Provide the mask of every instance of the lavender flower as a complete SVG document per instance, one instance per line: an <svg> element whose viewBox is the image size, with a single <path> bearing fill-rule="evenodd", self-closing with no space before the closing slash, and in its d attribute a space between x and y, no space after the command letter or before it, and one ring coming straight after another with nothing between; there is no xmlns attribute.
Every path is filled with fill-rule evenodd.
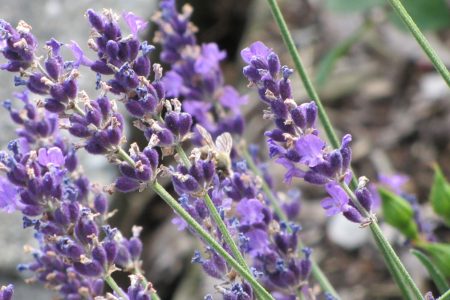
<svg viewBox="0 0 450 300"><path fill-rule="evenodd" d="M37 42L34 36L30 32L32 27L21 20L15 29L10 24L3 20L0 20L0 50L3 55L8 61L6 64L0 65L0 69L12 72L17 72L20 70L26 70L31 66L34 60L34 53L37 47Z"/></svg>
<svg viewBox="0 0 450 300"><path fill-rule="evenodd" d="M225 132L236 134L242 134L244 122L238 109L247 102L247 97L241 95L232 87L224 84L223 75L219 64L226 56L225 52L219 50L218 46L212 43L197 45L195 34L196 29L190 22L191 7L187 5L183 7L183 11L180 15L176 9L175 0L163 0L160 5L160 10L154 18L159 30L155 38L155 42L162 44L161 60L171 65L171 69L162 80L169 97L179 97L182 101L184 111L192 115L196 122L211 132L214 138Z"/></svg>
<svg viewBox="0 0 450 300"><path fill-rule="evenodd" d="M289 183L295 177L299 177L312 184L324 185L330 197L323 200L322 205L326 210L328 215L342 213L351 221L361 223L363 219L361 213L351 202L345 191L341 189L340 184L347 184L351 177L351 172L349 168L351 160L351 152L350 143L352 139L348 134L343 137L341 147L333 150L328 148L325 141L320 138L315 123L317 116L317 107L314 102L297 105L292 98L292 91L289 78L293 71L285 66L281 66L278 56L270 49L261 42L256 42L241 51L241 56L248 65L243 68L243 73L258 90L261 100L269 106L268 110L264 112L264 117L274 121L276 128L266 133L270 156L287 169L285 181ZM357 195L363 195L357 198L364 202L363 206L370 211L372 198L368 190L364 188L363 192L356 192ZM362 184L361 189L366 187Z"/></svg>
<svg viewBox="0 0 450 300"><path fill-rule="evenodd" d="M133 270L140 267L139 257L143 247L138 238L138 231L129 239L124 238L117 230L109 228L105 223L107 211L107 198L81 174L77 170L77 160L75 151L59 133L57 126L59 119L57 115L44 111L29 100L28 93L16 94L24 107L18 110L12 101L5 102L4 106L9 110L12 120L21 127L16 131L19 137L8 145L9 152L0 151L0 169L6 176L0 178L0 188L3 192L0 199L0 208L9 212L20 211L23 215L23 227L33 227L39 245L38 249L27 248L33 255L34 261L26 265L20 265L19 270L33 272L32 280L41 281L49 287L59 292L63 298L78 299L82 297L89 299L103 295L104 278L118 267L127 270Z"/></svg>

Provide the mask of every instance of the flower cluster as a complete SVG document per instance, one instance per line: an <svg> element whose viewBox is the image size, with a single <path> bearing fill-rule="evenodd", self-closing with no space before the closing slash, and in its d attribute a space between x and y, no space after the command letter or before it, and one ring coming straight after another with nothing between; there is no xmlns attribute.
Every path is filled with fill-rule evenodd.
<svg viewBox="0 0 450 300"><path fill-rule="evenodd" d="M58 291L66 299L104 299L104 284L117 267L127 272L140 274L140 256L142 249L138 227L128 240L116 229L106 225L109 216L106 196L79 171L76 151L81 148L92 154L107 156L111 162L117 164L120 174L109 191L130 192L154 186L160 173L169 175L182 208L229 252L233 252L218 219L222 220L234 241L250 263L252 274L278 299L293 299L299 294L309 297L313 294L308 282L312 266L310 249L299 247L298 238L301 227L295 223L299 210L298 194L288 203L280 203L283 217L271 205L268 193L275 193L263 189L261 180L272 181L266 171L263 179L249 168L232 144L232 134L242 134L244 121L238 108L247 100L232 87L225 85L220 65L225 56L215 44L197 45L194 26L190 22L190 8L185 6L183 14L177 14L174 0L163 0L155 21L160 28L156 39L162 46L161 61L170 64L170 71L165 74L159 64L151 64L149 54L154 47L139 40L138 33L145 28L146 22L130 12L121 15L131 34L123 36L118 16L108 9L100 13L90 10L85 13L93 31L87 44L98 56L95 60L89 59L77 43L69 44L75 59L66 61L61 55L62 43L52 39L46 43L48 53L42 65L36 52L37 43L30 32L22 30L23 24L15 31L4 20L1 39L7 42L1 52L11 65L19 60L22 66L7 70L17 73L15 84L27 86L28 92L17 95L24 105L19 109L11 100L4 104L14 122L19 126L17 139L9 144L10 153L0 152L0 169L7 175L0 178L0 207L7 211L20 210L24 216L24 227L34 227L39 245L38 249L29 249L35 260L19 269L32 271L35 279ZM271 109L264 115L275 120L277 128L267 133L271 156L289 169L286 178L301 177L310 182L325 185L330 197L322 202L329 215L341 212L353 221L362 222L362 217L339 185L350 177L350 135L344 137L341 148L332 151L326 148L315 127L317 108L314 103L296 105L292 99L289 77L292 71L286 67L281 67L277 56L262 44L257 43L242 52L248 65L243 72L258 88L261 96ZM200 264L206 273L227 283L217 288L225 299L255 299L255 291L248 281L236 275L229 263L206 243L204 249L195 253L193 262ZM149 143L143 149L133 142L128 151L123 150L125 119L117 106L121 101ZM141 275L135 275L127 292L114 290L116 298L125 295L130 299L149 299L154 290ZM97 73L98 97L91 98L78 87L77 79L85 69ZM363 207L370 211L371 195L362 184L355 194ZM23 57L14 60L5 50L19 46L30 51L29 62ZM71 136L81 139L81 144L72 147L59 133L59 128L67 129ZM187 156L180 146L187 139L197 146ZM161 165L163 157L178 152L173 166ZM29 43L16 45L18 33L27 35ZM35 104L28 96L29 92L46 97ZM174 220L182 228L194 229L180 217Z"/></svg>
<svg viewBox="0 0 450 300"><path fill-rule="evenodd" d="M351 152L350 143L352 139L349 134L343 136L340 149L328 149L326 142L319 137L319 132L315 126L317 115L317 105L313 102L297 105L293 99L291 87L289 78L293 71L287 67L281 65L277 54L261 42L256 42L241 51L241 56L248 65L244 67L243 72L250 82L256 86L261 100L269 106L263 117L274 121L276 128L266 133L270 156L287 169L284 181L289 182L295 177L299 177L312 184L324 185L329 197L323 200L322 204L328 215L334 215L342 212L349 220L359 223L363 221L362 212L357 208L341 185L348 184L351 178L351 172L349 168L351 160ZM372 197L363 180L355 193L358 200L365 210L371 212Z"/></svg>
<svg viewBox="0 0 450 300"><path fill-rule="evenodd" d="M37 47L37 42L34 36L30 33L31 27L23 21L19 22L17 28L13 28L10 24L3 20L0 20L0 40L4 45L1 50L2 54L9 62L0 66L0 69L12 72L17 72L21 70L25 70L31 66L35 59L34 52Z"/></svg>
<svg viewBox="0 0 450 300"><path fill-rule="evenodd" d="M26 247L33 255L33 262L19 266L19 270L32 272L33 276L30 280L39 281L68 299L92 299L104 295L104 286L106 278L118 268L132 272L140 268L140 257L142 246L137 228L130 239L123 237L118 230L107 225L108 213L108 200L99 187L90 183L88 179L79 172L76 150L61 136L58 128L61 122L65 128L64 121L55 112L62 114L69 106L63 106L62 110L55 110L49 107L47 98L44 110L29 99L29 92L15 94L22 102L21 108L10 101L4 101L4 107L9 111L11 118L19 127L17 131L18 138L10 142L8 146L9 152L0 151L0 169L5 175L0 178L0 208L9 212L20 211L23 215L23 227L33 227L39 248ZM113 115L109 100L87 101L85 113L73 114L68 117L71 124L68 129L74 135L86 138L85 149L92 153L105 153L109 144L119 144L122 129L114 131L122 125L106 124L117 122L119 115ZM75 88L71 93L76 93L76 83L68 84L67 77L59 77L57 70L61 65L62 58L54 59L54 66L50 60L58 56L60 44L53 40L46 45L50 45L52 56L46 59L46 71L30 75L24 74L21 80L25 81L29 91L38 94L52 95L53 88L65 91L67 86ZM149 287L140 285L141 294L149 299L152 291ZM88 146L102 138L101 133L108 143L102 143L103 148ZM41 81L47 88L34 83L39 73ZM82 135L82 125L93 131ZM3 292L5 299L10 296L10 287ZM34 61L31 65L38 65L39 61ZM60 97L58 101L65 103Z"/></svg>
<svg viewBox="0 0 450 300"><path fill-rule="evenodd" d="M225 52L219 50L217 44L213 43L198 45L195 37L196 27L189 21L193 9L188 5L183 6L183 13L179 14L176 8L175 0L162 0L160 6L160 12L153 18L159 28L154 41L162 45L161 61L171 65L171 69L165 76L163 81L168 97L179 97L183 103L183 110L191 114L196 122L211 132L214 138L225 132L233 134L242 134L244 127L244 121L239 110L241 106L247 102L247 97L240 95L233 87L224 84L223 75L219 64L226 56Z"/></svg>

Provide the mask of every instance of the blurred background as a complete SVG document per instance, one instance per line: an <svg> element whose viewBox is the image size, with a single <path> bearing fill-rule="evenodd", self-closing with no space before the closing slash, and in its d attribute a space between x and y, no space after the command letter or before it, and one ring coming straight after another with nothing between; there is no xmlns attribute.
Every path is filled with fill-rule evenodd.
<svg viewBox="0 0 450 300"><path fill-rule="evenodd" d="M427 197L432 180L431 162L439 162L445 174L450 175L450 90L436 72L413 38L404 28L384 0L281 0L280 4L305 63L315 82L333 123L340 134L350 132L354 137L354 166L356 173L376 180L378 174L404 173L410 176L408 191L416 194L423 207L424 214L433 223L433 216L427 202ZM299 221L303 227L302 236L306 244L314 248L314 256L344 299L400 299L399 293L375 248L368 232L338 217L326 219L318 201L324 196L321 191L296 183L288 187L282 183L282 170L274 165L273 170L279 190L298 189L302 191L302 213ZM142 238L145 246L143 260L147 278L154 284L162 299L202 299L205 294L214 292L214 283L189 261L198 243L187 233L178 231L171 222L172 212L162 201L149 192L126 195L113 195L111 207L119 209L112 222L129 236L133 223L144 227ZM241 71L240 50L255 40L263 41L278 52L283 63L292 66L265 0L194 0L189 2L194 8L193 21L199 28L199 40L203 42L217 42L229 55L223 66L228 83L237 86L242 93L249 93ZM88 9L111 8L117 12L132 11L149 20L159 4L154 0L100 1L41 0L37 1L19 0L12 1L0 0L0 17L13 24L22 19L33 26L33 32L41 42L53 37L65 43L75 39L85 50L89 29L83 13ZM22 222L20 216L0 214L0 283L13 282L16 286L17 299L52 299L52 294L38 285L24 285L22 275L16 271L16 265L29 259L22 250L24 244L33 244L31 231L21 230ZM447 0L405 0L404 4L446 64L450 66L450 6ZM433 289L424 269L408 251L404 238L389 226L382 226L387 236L399 251L402 259L423 291ZM245 108L247 119L247 140L261 144L264 154L263 133L271 125L261 118L262 107L254 94L250 94L250 102ZM80 151L84 168L93 181L106 185L114 180L115 173L102 158L85 155ZM0 145L3 149L13 136L13 128L6 111L0 108ZM0 72L0 100L11 98L13 75ZM299 79L293 77L294 95L297 102L308 100ZM94 90L94 81L90 78L82 78L83 89ZM449 233L436 226L435 231L443 241L450 241ZM155 29L151 26L144 38L151 41ZM139 137L138 133L129 131L129 141Z"/></svg>

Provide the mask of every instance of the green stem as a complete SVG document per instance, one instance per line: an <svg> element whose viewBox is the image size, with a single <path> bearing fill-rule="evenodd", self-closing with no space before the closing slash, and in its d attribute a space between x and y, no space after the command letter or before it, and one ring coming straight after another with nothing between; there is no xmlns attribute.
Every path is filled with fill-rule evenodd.
<svg viewBox="0 0 450 300"><path fill-rule="evenodd" d="M252 157L248 151L245 145L242 149L242 155L245 159L250 169L256 176L260 177L261 181L261 185L264 192L268 198L274 210L276 215L283 221L287 222L289 221L286 215L280 207L276 198L263 176L262 172L256 165ZM312 265L312 274L319 284L321 286L322 290L331 294L336 298L339 299L338 293L334 288L326 276L322 271L319 266L315 261L311 259ZM300 248L304 246L300 238L298 243ZM288 231L291 231L291 229L288 225Z"/></svg>
<svg viewBox="0 0 450 300"><path fill-rule="evenodd" d="M293 60L296 69L299 74L308 95L316 104L318 107L318 112L319 118L330 142L333 148L339 148L340 144L338 137L334 131L330 121L316 90L315 89L307 73L300 56L297 51L296 46L281 12L276 0L267 0L273 15L281 33L284 42Z"/></svg>
<svg viewBox="0 0 450 300"><path fill-rule="evenodd" d="M284 42L293 60L296 69L299 74L308 95L316 104L318 108L318 113L319 119L323 127L329 141L333 148L340 148L340 143L338 138L316 90L308 74L307 73L292 37L276 0L267 0L275 20L280 30ZM357 179L354 174L352 177L352 186L357 187Z"/></svg>
<svg viewBox="0 0 450 300"><path fill-rule="evenodd" d="M204 200L207 207L211 215L223 237L226 243L230 248L233 255L237 260L242 267L246 269L247 272L251 273L250 269L247 264L245 260L238 247L234 241L232 237L212 200L207 192L206 192L204 196ZM182 147L177 143L176 148L178 154L181 158L185 165L185 166L190 167L191 163Z"/></svg>
<svg viewBox="0 0 450 300"><path fill-rule="evenodd" d="M123 298L123 300L127 300L128 298L128 297L125 293L119 286L112 277L111 275L107 275L104 279L105 281L110 287L119 297Z"/></svg>
<svg viewBox="0 0 450 300"><path fill-rule="evenodd" d="M240 262L236 261L227 251L210 236L196 220L192 218L189 214L157 181L151 184L152 189L186 222L193 228L195 232L201 236L206 242L210 246L221 256L246 280L251 284L255 291L260 296L262 300L274 300L272 296L264 289L252 275L244 261L244 266L242 266ZM136 166L131 157L121 148L116 151L120 158L121 158L132 166ZM176 148L181 150L180 157L190 165L190 162L186 155L181 147Z"/></svg>
<svg viewBox="0 0 450 300"><path fill-rule="evenodd" d="M134 161L122 148L118 148L117 153L117 155L129 164L130 166L135 167L136 165Z"/></svg>
<svg viewBox="0 0 450 300"><path fill-rule="evenodd" d="M372 232L374 238L385 259L386 263L392 267L392 272L397 272L399 273L393 276L403 281L407 285L408 285L411 291L414 295L416 299L423 299L422 293L418 288L410 275L406 269L390 244L386 239L383 234L376 220L372 220L369 226ZM357 207L359 211L363 213L364 217L370 217L370 215L360 204L352 190L348 186L347 184L343 183L341 185L350 198L353 204ZM403 288L401 285L400 287L403 293Z"/></svg>
<svg viewBox="0 0 450 300"><path fill-rule="evenodd" d="M249 282L257 293L263 296L262 300L263 299L269 299L274 300L274 299L247 270L242 266L206 231L203 228L196 220L192 218L174 198L158 183L154 182L151 186L154 191L181 217L187 222L198 235L222 257L226 260L228 264L234 268L243 278Z"/></svg>
<svg viewBox="0 0 450 300"><path fill-rule="evenodd" d="M176 150L182 161L184 165L189 166L191 165L190 161L188 157L183 149L179 143L175 145L176 149Z"/></svg>
<svg viewBox="0 0 450 300"><path fill-rule="evenodd" d="M450 74L447 68L435 51L426 38L420 30L405 8L402 4L400 0L389 0L389 2L393 8L408 28L420 46L429 58L438 72L450 88Z"/></svg>
<svg viewBox="0 0 450 300"><path fill-rule="evenodd" d="M289 30L282 14L276 0L267 0L273 15L277 24L280 29L281 34L303 83L308 95L317 105L319 118L325 131L331 145L335 148L339 148L339 141L326 112L316 91L304 67L301 59ZM380 249L386 261L392 259L394 267L397 268L400 273L404 277L410 288L419 299L423 299L421 294L413 281L393 249L382 233L377 223L375 221L369 224L375 239L377 239L377 245L384 246ZM357 180L353 171L352 183L352 187L357 187ZM364 209L360 211L367 217L368 213ZM354 195L352 191L345 185L348 190ZM357 207L360 206L356 200ZM399 2L394 0L389 0L392 1Z"/></svg>

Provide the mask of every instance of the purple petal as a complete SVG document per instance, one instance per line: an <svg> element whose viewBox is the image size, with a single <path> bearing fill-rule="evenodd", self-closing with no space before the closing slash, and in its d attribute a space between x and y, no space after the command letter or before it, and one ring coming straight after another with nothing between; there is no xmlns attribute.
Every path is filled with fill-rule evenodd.
<svg viewBox="0 0 450 300"><path fill-rule="evenodd" d="M60 148L56 147L49 148L51 149L40 148L38 152L38 161L41 165L46 166L53 165L58 167L63 166L65 161L64 156Z"/></svg>
<svg viewBox="0 0 450 300"><path fill-rule="evenodd" d="M226 55L225 51L220 51L216 43L210 43L202 45L201 55L196 61L194 67L196 72L204 75L209 73L219 68L219 62L224 59Z"/></svg>
<svg viewBox="0 0 450 300"><path fill-rule="evenodd" d="M177 226L177 230L180 231L182 231L186 229L188 225L181 217L177 216L173 218L172 217L171 223Z"/></svg>
<svg viewBox="0 0 450 300"><path fill-rule="evenodd" d="M90 59L85 56L83 51L80 47L75 41L71 41L71 42L68 46L69 48L72 52L74 56L75 60L74 65L75 67L79 67L81 65L88 66L90 67L93 63Z"/></svg>
<svg viewBox="0 0 450 300"><path fill-rule="evenodd" d="M219 100L222 105L227 108L235 112L239 112L239 107L247 103L249 97L245 96L241 96L233 87L229 86L225 86L223 89L222 94Z"/></svg>
<svg viewBox="0 0 450 300"><path fill-rule="evenodd" d="M315 135L309 134L299 138L296 143L296 149L301 157L300 162L310 167L313 167L324 161L323 155L322 151L325 146L325 142Z"/></svg>
<svg viewBox="0 0 450 300"><path fill-rule="evenodd" d="M391 189L394 193L400 194L404 192L404 185L409 181L409 177L405 175L398 174L390 175L386 175L380 174L379 177L380 184L384 185Z"/></svg>
<svg viewBox="0 0 450 300"><path fill-rule="evenodd" d="M242 199L238 204L236 208L237 213L241 216L240 220L241 224L251 225L253 224L262 222L264 220L264 216L263 212L264 206L259 200L255 199Z"/></svg>
<svg viewBox="0 0 450 300"><path fill-rule="evenodd" d="M20 205L19 201L18 190L14 185L4 178L0 176L0 210L5 211L3 212L11 213L18 209L19 205Z"/></svg>
<svg viewBox="0 0 450 300"><path fill-rule="evenodd" d="M267 57L270 52L271 54L271 49L267 47L263 42L257 41L252 44L248 47L242 50L241 52L241 56L243 60L247 63L250 63L251 59L256 56L259 57L263 58L265 60Z"/></svg>
<svg viewBox="0 0 450 300"><path fill-rule="evenodd" d="M134 36L135 37L137 37L138 32L145 29L149 23L142 18L135 15L134 13L130 12L125 12L121 15L127 24L131 32Z"/></svg>
<svg viewBox="0 0 450 300"><path fill-rule="evenodd" d="M177 72L173 71L168 71L162 79L162 82L165 89L166 95L169 97L178 97L180 94L181 90L183 86L183 79Z"/></svg>
<svg viewBox="0 0 450 300"><path fill-rule="evenodd" d="M333 182L334 183L329 183L325 185L326 190L331 197L326 198L322 200L321 205L326 211L326 216L331 216L345 211L347 205L349 201L348 195L346 193L339 185Z"/></svg>

